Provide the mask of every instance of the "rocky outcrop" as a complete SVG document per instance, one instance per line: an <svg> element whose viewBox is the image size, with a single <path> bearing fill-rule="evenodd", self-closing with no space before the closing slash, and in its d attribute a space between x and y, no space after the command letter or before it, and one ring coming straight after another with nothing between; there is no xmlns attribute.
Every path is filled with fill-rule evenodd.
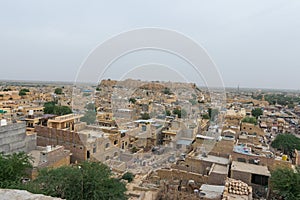
<svg viewBox="0 0 300 200"><path fill-rule="evenodd" d="M4 189L0 189L0 196L1 200L61 200L60 198L56 198L43 195L39 194L33 194L25 190L18 190Z"/></svg>

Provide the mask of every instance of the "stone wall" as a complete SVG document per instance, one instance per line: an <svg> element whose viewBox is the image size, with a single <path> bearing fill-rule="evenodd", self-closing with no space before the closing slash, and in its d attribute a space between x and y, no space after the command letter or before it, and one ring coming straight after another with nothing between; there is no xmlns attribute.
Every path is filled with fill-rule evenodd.
<svg viewBox="0 0 300 200"><path fill-rule="evenodd" d="M10 124L3 126L0 127L0 152L9 153L19 152L22 151L26 152L26 140L25 142L26 136L26 127L25 123L14 123Z"/></svg>
<svg viewBox="0 0 300 200"><path fill-rule="evenodd" d="M193 180L199 184L207 183L208 179L208 176L203 176L199 174L196 173L179 170L173 169L159 169L156 171L160 179L171 180L177 179L178 180L186 181Z"/></svg>
<svg viewBox="0 0 300 200"><path fill-rule="evenodd" d="M31 133L33 134L27 134L25 140L26 148L26 152L30 152L32 150L36 149L37 145L36 142L37 144L37 134L35 133Z"/></svg>
<svg viewBox="0 0 300 200"><path fill-rule="evenodd" d="M77 161L79 162L83 161L87 159L87 155L86 154L87 150L85 146L81 140L79 134L75 132L67 130L58 130L54 128L50 128L42 126L36 126L37 138L37 145L40 146L45 146L49 145L54 146L58 145L63 146L67 149L71 151L72 155L71 158L71 162L74 163Z"/></svg>
<svg viewBox="0 0 300 200"><path fill-rule="evenodd" d="M238 171L231 170L231 178L238 180L240 180L248 184L251 184L251 173L242 172Z"/></svg>

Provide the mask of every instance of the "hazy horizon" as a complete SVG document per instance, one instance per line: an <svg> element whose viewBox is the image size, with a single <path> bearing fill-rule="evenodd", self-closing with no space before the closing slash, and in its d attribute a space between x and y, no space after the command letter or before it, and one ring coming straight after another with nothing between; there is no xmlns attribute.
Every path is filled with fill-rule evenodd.
<svg viewBox="0 0 300 200"><path fill-rule="evenodd" d="M0 64L1 74L0 79L10 80L35 81L73 82L80 67L91 51L104 41L121 32L144 27L155 27L175 30L190 37L206 49L209 55L216 64L223 79L225 87L238 88L277 89L288 89L299 90L300 80L298 76L300 69L300 61L297 54L300 50L300 24L299 1L269 0L265 1L251 0L241 2L237 0L219 1L192 1L188 2L174 1L162 1L141 2L136 0L124 2L113 1L107 2L55 1L42 1L31 0L25 1L2 2L0 9L0 22L2 29L0 33ZM125 58L116 64L107 77L114 78L114 74L119 72L122 67L143 63L148 64L149 53ZM183 68L183 64L181 64L170 57L164 61L171 60L168 65L178 64L177 68ZM142 76L145 72L140 71L135 77ZM151 78L157 72L147 72ZM156 54L152 58L159 59ZM190 80L194 80L193 76Z"/></svg>

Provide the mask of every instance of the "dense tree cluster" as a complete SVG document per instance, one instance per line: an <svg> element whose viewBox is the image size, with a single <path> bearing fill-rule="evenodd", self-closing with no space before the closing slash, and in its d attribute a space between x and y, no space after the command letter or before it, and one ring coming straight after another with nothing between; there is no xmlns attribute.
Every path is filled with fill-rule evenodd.
<svg viewBox="0 0 300 200"><path fill-rule="evenodd" d="M54 92L54 93L59 95L63 93L62 90L62 88L56 88Z"/></svg>
<svg viewBox="0 0 300 200"><path fill-rule="evenodd" d="M296 149L300 150L300 138L296 137L296 136L291 134L285 133L286 134L281 134L277 135L275 139L271 144L272 147L278 149L282 150L285 154L291 154Z"/></svg>
<svg viewBox="0 0 300 200"><path fill-rule="evenodd" d="M30 91L28 90L30 89L24 88L19 91L19 95L22 96L26 95L26 93Z"/></svg>
<svg viewBox="0 0 300 200"><path fill-rule="evenodd" d="M26 174L26 169L30 168L32 167L29 156L24 153L15 153L6 155L1 153L0 156L0 187L3 188L8 188L13 187L19 184L20 184L21 178L22 178L27 175Z"/></svg>
<svg viewBox="0 0 300 200"><path fill-rule="evenodd" d="M44 113L47 114L52 114L59 115L59 116L68 114L72 113L72 111L70 107L66 106L59 106L54 103L56 102L46 102L44 105Z"/></svg>
<svg viewBox="0 0 300 200"><path fill-rule="evenodd" d="M300 102L300 97L285 95L287 94L265 94L264 96L265 100L269 102L270 104L275 105L276 103L282 105L286 106L288 105L299 104ZM261 100L262 99L262 95L260 94L261 95L253 96L254 100L255 99Z"/></svg>
<svg viewBox="0 0 300 200"><path fill-rule="evenodd" d="M254 108L251 112L252 116L256 118L256 119L263 114L263 110L260 108Z"/></svg>
<svg viewBox="0 0 300 200"><path fill-rule="evenodd" d="M22 183L22 179L27 176L28 170L32 168L30 161L30 157L24 153L16 153L8 155L0 154L0 188L19 189L28 190L29 192L43 194L49 196L57 197L69 200L107 200L105 199L120 200L127 199L125 193L126 189L125 184L118 179L112 178L109 167L99 162L84 162L79 165L70 166L66 166L54 169L52 168L45 168L39 171L38 177L36 179L26 183ZM133 174L127 173L122 177L130 182L133 178Z"/></svg>
<svg viewBox="0 0 300 200"><path fill-rule="evenodd" d="M111 173L109 168L105 165L101 163L93 162L85 162L77 166L68 166L62 167L55 169L47 169L41 170L37 179L32 182L29 188L35 188L39 186L42 193L50 196L57 197L69 200L90 200L123 199L127 199L124 193L126 190L125 184L124 184L117 179L111 178Z"/></svg>
<svg viewBox="0 0 300 200"><path fill-rule="evenodd" d="M293 169L287 168L279 168L277 169L271 173L271 180L270 180L273 191L283 197L286 200L296 200L300 199L300 171L297 167L295 171Z"/></svg>

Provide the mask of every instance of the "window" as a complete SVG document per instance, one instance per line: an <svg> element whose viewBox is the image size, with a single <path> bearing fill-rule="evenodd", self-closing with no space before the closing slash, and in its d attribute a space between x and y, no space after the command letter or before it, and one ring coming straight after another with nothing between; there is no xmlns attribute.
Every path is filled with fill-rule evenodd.
<svg viewBox="0 0 300 200"><path fill-rule="evenodd" d="M261 175L253 174L252 173L251 182L251 183L263 186L267 186L268 184L268 179L269 177Z"/></svg>
<svg viewBox="0 0 300 200"><path fill-rule="evenodd" d="M106 143L105 148L109 148L110 144L108 143Z"/></svg>
<svg viewBox="0 0 300 200"><path fill-rule="evenodd" d="M114 145L117 145L118 141L116 139L114 142Z"/></svg>
<svg viewBox="0 0 300 200"><path fill-rule="evenodd" d="M93 148L93 153L96 153L96 147Z"/></svg>
<svg viewBox="0 0 300 200"><path fill-rule="evenodd" d="M243 162L246 163L246 159L244 158L237 158L238 163L239 162Z"/></svg>

